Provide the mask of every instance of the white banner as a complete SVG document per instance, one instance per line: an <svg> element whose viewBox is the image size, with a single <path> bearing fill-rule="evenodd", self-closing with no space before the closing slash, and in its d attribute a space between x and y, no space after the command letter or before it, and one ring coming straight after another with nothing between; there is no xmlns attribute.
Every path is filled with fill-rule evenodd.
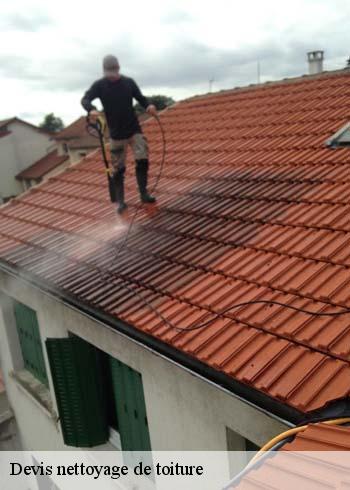
<svg viewBox="0 0 350 490"><path fill-rule="evenodd" d="M266 488L280 490L289 490L343 489L350 488L350 452L288 452L281 451L264 453L257 461L251 462L254 453L240 452L179 452L146 452L134 453L128 452L87 450L89 451L72 451L52 452L44 451L22 452L0 452L0 490L101 490L184 490L257 489Z"/></svg>

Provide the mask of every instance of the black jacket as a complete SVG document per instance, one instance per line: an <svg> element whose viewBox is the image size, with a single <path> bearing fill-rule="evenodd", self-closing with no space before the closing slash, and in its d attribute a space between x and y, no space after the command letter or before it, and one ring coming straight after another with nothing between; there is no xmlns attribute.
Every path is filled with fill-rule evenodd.
<svg viewBox="0 0 350 490"><path fill-rule="evenodd" d="M141 92L139 88L133 79L122 75L118 80L113 81L106 78L102 78L94 82L90 88L84 95L81 101L82 106L89 112L97 108L91 103L94 99L99 98L102 104L105 114L111 137L114 139L123 139L128 138L134 134L141 131L140 125L133 106L133 99L136 99L142 107L147 108L149 101Z"/></svg>

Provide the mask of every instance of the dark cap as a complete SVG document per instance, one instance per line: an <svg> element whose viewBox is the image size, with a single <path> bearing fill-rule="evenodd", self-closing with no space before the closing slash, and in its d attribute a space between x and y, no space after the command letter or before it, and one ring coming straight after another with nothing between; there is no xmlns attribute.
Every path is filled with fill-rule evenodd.
<svg viewBox="0 0 350 490"><path fill-rule="evenodd" d="M118 70L120 68L118 60L114 55L106 55L103 59L103 68L104 72L112 72Z"/></svg>

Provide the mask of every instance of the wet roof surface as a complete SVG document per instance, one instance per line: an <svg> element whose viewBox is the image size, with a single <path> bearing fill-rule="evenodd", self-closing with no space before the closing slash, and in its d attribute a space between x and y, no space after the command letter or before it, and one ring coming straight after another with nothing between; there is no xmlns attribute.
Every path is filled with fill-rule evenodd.
<svg viewBox="0 0 350 490"><path fill-rule="evenodd" d="M190 99L175 105L160 116L168 139L166 163L157 191L158 205L141 207L126 245L116 257L130 218L138 203L132 159L128 163L126 190L129 212L121 219L108 200L104 169L100 154L95 152L76 165L2 208L0 212L0 258L16 266L88 304L128 323L236 380L302 412L317 410L334 400L348 397L350 392L350 315L333 318L311 317L279 306L249 305L218 318L208 327L199 331L179 332L170 328L129 290L136 289L176 326L191 326L213 318L228 305L256 299L274 300L315 311L330 311L350 305L350 150L329 150L323 143L347 121L350 111L350 75L344 71ZM143 126L151 148L151 188L158 173L162 154L161 135L153 119Z"/></svg>

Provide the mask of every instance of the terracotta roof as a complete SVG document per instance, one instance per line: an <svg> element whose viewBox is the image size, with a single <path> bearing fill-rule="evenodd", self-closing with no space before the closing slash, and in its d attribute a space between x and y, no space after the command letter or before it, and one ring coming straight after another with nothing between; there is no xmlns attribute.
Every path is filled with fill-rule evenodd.
<svg viewBox="0 0 350 490"><path fill-rule="evenodd" d="M140 122L141 123L145 122L146 120L151 119L149 118L153 116L150 116L147 112L143 112L143 113L137 115L138 119Z"/></svg>
<svg viewBox="0 0 350 490"><path fill-rule="evenodd" d="M344 426L328 425L324 423L318 423L316 424L311 424L303 431L297 434L295 438L290 442L284 445L280 450L287 451L350 451L350 426Z"/></svg>
<svg viewBox="0 0 350 490"><path fill-rule="evenodd" d="M41 178L54 169L60 165L68 159L68 155L58 155L57 149L49 153L35 162L29 167L25 169L15 176L18 179L36 179Z"/></svg>
<svg viewBox="0 0 350 490"><path fill-rule="evenodd" d="M227 486L227 490L256 490L267 489L271 490L285 488L317 489L322 488L336 489L349 487L344 484L344 480L350 481L349 460L349 455L344 452L350 451L350 427L342 426L332 426L321 423L309 425L304 431L297 434L293 441L284 446L277 452L266 453L260 463L253 466L239 479L237 479Z"/></svg>
<svg viewBox="0 0 350 490"><path fill-rule="evenodd" d="M59 141L67 141L67 142L71 148L98 148L99 144L97 139L87 133L86 128L86 116L82 116L76 120L68 126L59 132L55 135L55 139Z"/></svg>
<svg viewBox="0 0 350 490"><path fill-rule="evenodd" d="M115 254L127 228L127 219L118 217L108 199L104 168L98 152L1 209L0 216L0 255L5 263L13 265L99 311L118 318L217 372L254 393L260 393L301 413L320 409L335 400L347 398L350 392L350 338L349 315L335 318L309 316L278 306L250 305L218 318L206 329L181 333L169 327L123 285L137 289L168 319L176 325L193 325L212 318L226 306L255 299L275 300L316 311L330 311L350 305L350 153L347 149L331 150L324 146L325 140L348 120L350 104L350 75L344 71L209 95L177 103L160 116L167 136L167 159L157 192L158 206L142 207L125 247L116 259ZM151 147L151 187L159 171L162 149L159 128L153 119L143 125ZM131 214L138 202L133 164L129 161L126 183L126 193Z"/></svg>
<svg viewBox="0 0 350 490"><path fill-rule="evenodd" d="M86 129L86 119L83 115L62 130L56 133L55 138L56 139L60 140L61 139L68 139L81 137L86 135L87 134Z"/></svg>

